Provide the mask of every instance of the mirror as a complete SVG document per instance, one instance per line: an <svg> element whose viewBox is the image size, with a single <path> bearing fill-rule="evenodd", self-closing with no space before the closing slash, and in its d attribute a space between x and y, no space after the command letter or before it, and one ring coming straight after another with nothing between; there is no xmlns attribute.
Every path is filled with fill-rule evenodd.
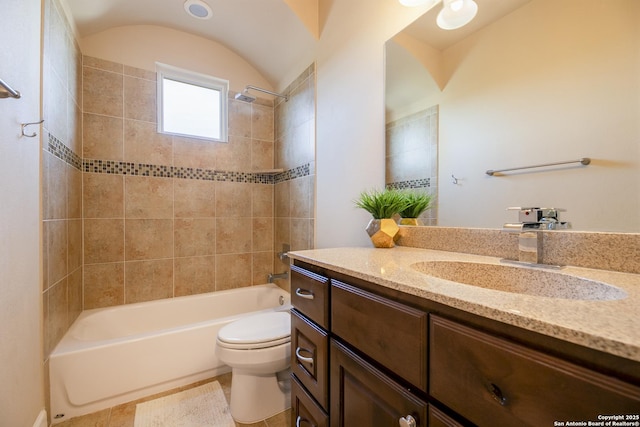
<svg viewBox="0 0 640 427"><path fill-rule="evenodd" d="M386 43L387 165L387 182L428 182L430 191L437 194L436 206L430 214L431 225L498 228L504 223L517 221L516 213L505 209L512 206L554 207L561 209L560 219L569 222L574 230L640 233L640 66L640 2L633 0L515 0L507 2L495 0L476 0L479 7L477 18L460 30L446 31L438 29L435 23L440 6L436 6ZM575 163L523 169L488 175L486 171L533 166L575 160ZM416 113L430 116L429 129L408 124ZM396 143L403 119L406 129L417 130L416 137L404 135ZM423 150L424 158L414 150L412 155L397 157L400 147ZM592 159L588 166L576 162L584 156Z"/></svg>

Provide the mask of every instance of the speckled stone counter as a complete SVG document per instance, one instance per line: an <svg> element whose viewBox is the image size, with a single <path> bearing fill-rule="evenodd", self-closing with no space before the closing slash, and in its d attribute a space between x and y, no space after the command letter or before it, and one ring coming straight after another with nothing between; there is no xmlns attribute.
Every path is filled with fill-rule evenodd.
<svg viewBox="0 0 640 427"><path fill-rule="evenodd" d="M429 261L452 261L500 264L500 258L487 256L408 247L396 247L391 249L359 248L333 248L289 252L290 258L299 260L409 294L519 327L636 361L640 361L640 274L635 274L568 266L556 272L562 275L571 275L616 286L627 293L627 298L605 301L564 299L533 296L482 288L432 277L416 270L411 264Z"/></svg>

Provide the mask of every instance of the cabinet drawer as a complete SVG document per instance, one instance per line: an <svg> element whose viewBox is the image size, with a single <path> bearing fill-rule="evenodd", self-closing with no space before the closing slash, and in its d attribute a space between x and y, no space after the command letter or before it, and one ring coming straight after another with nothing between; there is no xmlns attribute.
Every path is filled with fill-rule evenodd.
<svg viewBox="0 0 640 427"><path fill-rule="evenodd" d="M347 348L333 339L330 344L331 364L331 403L330 416L332 427L381 427L398 426L401 418L407 419L410 415L415 421L415 427L427 427L427 403L418 398Z"/></svg>
<svg viewBox="0 0 640 427"><path fill-rule="evenodd" d="M463 427L463 425L459 423L441 411L434 407L435 406L430 405L428 411L429 422L428 423L429 427Z"/></svg>
<svg viewBox="0 0 640 427"><path fill-rule="evenodd" d="M291 388L291 400L292 426L299 427L326 427L329 425L328 420L328 416L324 410L317 405L317 404L298 381L296 377L292 375Z"/></svg>
<svg viewBox="0 0 640 427"><path fill-rule="evenodd" d="M421 390L427 392L427 317L426 313L338 281L332 280L332 294L331 313L332 333L338 336Z"/></svg>
<svg viewBox="0 0 640 427"><path fill-rule="evenodd" d="M291 269L291 301L293 306L299 311L325 329L329 329L329 315L328 278L319 275L292 264Z"/></svg>
<svg viewBox="0 0 640 427"><path fill-rule="evenodd" d="M632 385L511 342L433 315L430 324L430 395L477 425L553 426L555 421L598 421L598 415L609 414L637 414L640 407L640 388Z"/></svg>
<svg viewBox="0 0 640 427"><path fill-rule="evenodd" d="M291 336L291 367L292 371L300 381L313 396L324 408L328 408L328 336L326 332L303 317L296 311L292 309L291 324L292 329Z"/></svg>

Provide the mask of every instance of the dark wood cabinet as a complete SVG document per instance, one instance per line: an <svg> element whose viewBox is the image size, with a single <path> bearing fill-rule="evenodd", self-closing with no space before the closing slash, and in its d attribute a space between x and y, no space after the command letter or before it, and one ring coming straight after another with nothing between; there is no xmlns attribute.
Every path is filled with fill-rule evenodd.
<svg viewBox="0 0 640 427"><path fill-rule="evenodd" d="M292 419L291 425L297 427L329 427L329 421L327 413L319 406L300 383L294 375L292 378L291 397Z"/></svg>
<svg viewBox="0 0 640 427"><path fill-rule="evenodd" d="M328 408L328 356L329 352L328 345L329 340L327 332L304 317L295 310L292 310L292 328L291 341L292 355L291 366L292 372L306 389L324 408Z"/></svg>
<svg viewBox="0 0 640 427"><path fill-rule="evenodd" d="M615 414L637 414L640 410L640 388L582 367L440 317L432 314L430 322L430 395L464 417L477 425L524 426L553 426L555 421L598 421L598 415Z"/></svg>
<svg viewBox="0 0 640 427"><path fill-rule="evenodd" d="M598 415L629 415L637 417L640 412L640 363L622 358L492 320L339 273L295 261L292 271L292 368L293 375L292 402L294 426L368 427L407 426L452 427L475 426L551 426L570 421L580 422L599 421Z"/></svg>
<svg viewBox="0 0 640 427"><path fill-rule="evenodd" d="M427 392L427 313L336 280L331 279L331 333L348 343L423 391Z"/></svg>
<svg viewBox="0 0 640 427"><path fill-rule="evenodd" d="M331 359L331 409L330 418L332 427L379 427L398 426L400 418L408 419L412 416L416 427L427 426L427 403L418 398L342 344L332 339L330 349Z"/></svg>

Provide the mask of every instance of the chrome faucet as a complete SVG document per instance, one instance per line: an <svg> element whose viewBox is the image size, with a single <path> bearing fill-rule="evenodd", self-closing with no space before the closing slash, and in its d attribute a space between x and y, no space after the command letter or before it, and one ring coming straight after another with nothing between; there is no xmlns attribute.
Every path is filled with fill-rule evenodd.
<svg viewBox="0 0 640 427"><path fill-rule="evenodd" d="M519 210L519 223L505 223L502 229L507 232L518 232L518 261L530 264L542 264L543 254L543 235L542 230L547 230L564 229L569 228L569 223L559 221L558 216L559 209L551 208L525 207L511 207L507 210Z"/></svg>
<svg viewBox="0 0 640 427"><path fill-rule="evenodd" d="M274 280L281 279L287 279L288 277L288 272L285 271L285 272L277 274L271 273L268 276L268 283L274 283Z"/></svg>

